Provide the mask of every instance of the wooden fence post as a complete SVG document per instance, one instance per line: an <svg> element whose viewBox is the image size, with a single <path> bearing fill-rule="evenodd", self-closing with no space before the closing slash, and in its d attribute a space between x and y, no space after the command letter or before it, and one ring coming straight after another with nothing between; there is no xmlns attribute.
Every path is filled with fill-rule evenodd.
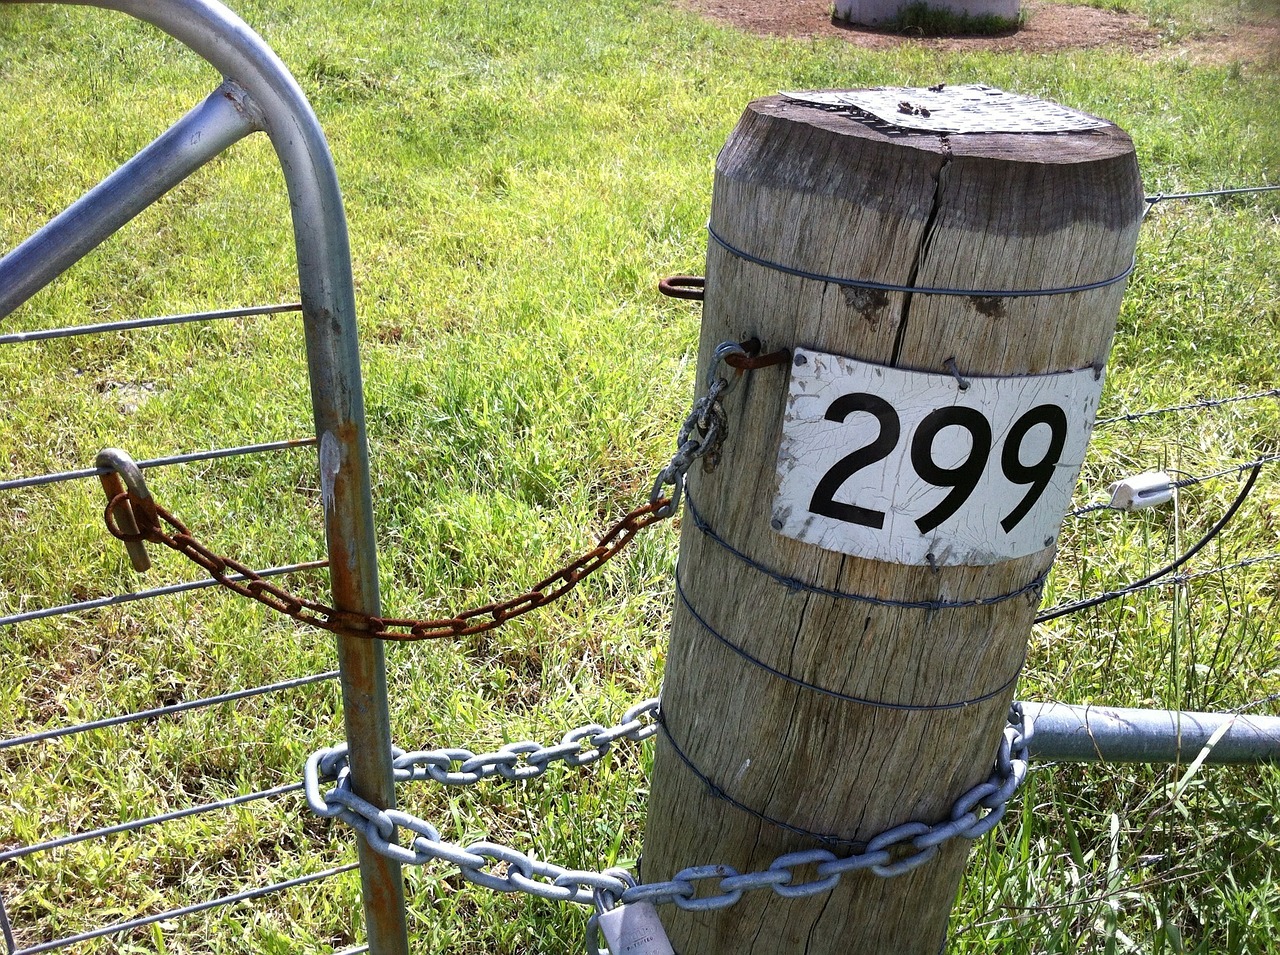
<svg viewBox="0 0 1280 955"><path fill-rule="evenodd" d="M742 374L724 401L730 432L714 471L691 473L680 548L678 584L642 868L644 882L667 880L687 866L727 865L745 873L765 868L782 853L826 846L842 856L898 823L945 821L955 800L989 775L1061 519L1083 455L1141 218L1143 195L1132 144L1120 128L1050 104L975 87L772 96L750 104L718 158L711 215L698 394L719 341L759 338L764 350L805 348L789 364ZM833 891L796 899L757 889L720 911L660 910L676 951L701 955L937 955L971 842L957 838L927 864L892 879L863 872L845 876ZM809 432L783 434L807 414Z"/></svg>

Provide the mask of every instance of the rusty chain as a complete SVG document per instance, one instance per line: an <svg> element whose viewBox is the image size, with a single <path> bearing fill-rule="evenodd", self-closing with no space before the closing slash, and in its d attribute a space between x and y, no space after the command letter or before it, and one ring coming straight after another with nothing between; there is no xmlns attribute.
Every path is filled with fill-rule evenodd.
<svg viewBox="0 0 1280 955"><path fill-rule="evenodd" d="M127 490L111 498L103 515L110 534L127 543L142 541L164 545L204 568L219 585L298 621L339 635L394 641L411 641L462 637L494 629L506 621L556 600L628 545L638 531L665 518L660 510L669 503L665 497L634 509L600 538L597 546L516 597L467 610L450 617L415 619L382 617L341 610L292 593L272 583L241 562L215 553L195 538L180 520L153 501L146 502ZM136 535L119 528L116 513L127 502L140 528Z"/></svg>
<svg viewBox="0 0 1280 955"><path fill-rule="evenodd" d="M384 617L343 610L292 593L272 583L242 562L217 554L194 537L185 524L154 501L144 486L121 490L117 481L109 487L104 519L109 533L127 544L150 543L164 545L202 567L217 584L305 624L343 636L394 641L413 641L462 637L495 629L509 620L557 600L630 544L638 532L676 513L687 472L699 458L713 463L728 426L721 399L732 383L718 373L721 361L741 371L786 361L786 351L758 358L759 343L753 340L746 343L727 342L718 347L708 377L708 392L698 399L679 432L677 453L658 475L647 503L635 508L600 537L596 546L519 595L500 602L493 602L446 617L419 619ZM136 483L141 483L140 474L129 460Z"/></svg>

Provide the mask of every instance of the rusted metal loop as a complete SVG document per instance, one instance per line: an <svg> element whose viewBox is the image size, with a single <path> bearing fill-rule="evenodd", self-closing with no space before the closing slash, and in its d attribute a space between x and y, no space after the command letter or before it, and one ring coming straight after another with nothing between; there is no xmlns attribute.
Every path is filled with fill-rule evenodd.
<svg viewBox="0 0 1280 955"><path fill-rule="evenodd" d="M158 504L153 503L154 509L160 520L165 524L169 525L175 533L175 539L191 541L193 545L203 547L195 541L186 525L170 512Z"/></svg>
<svg viewBox="0 0 1280 955"><path fill-rule="evenodd" d="M144 484L137 484L145 498L127 487L114 469L103 476L104 486L113 487L104 516L108 530L116 537L141 550L143 540L162 544L204 569L218 584L303 623L344 636L394 641L409 641L464 637L494 629L510 619L556 600L628 545L639 530L671 515L673 502L660 494L664 478L655 485L654 499L631 511L605 534L594 547L527 591L506 601L494 602L447 617L427 620L383 618L352 611L344 611L292 594L282 587L267 582L248 565L217 554L195 539L183 523L151 499ZM151 516L143 531L130 522L135 512ZM119 451L122 458L108 460L129 467L128 456ZM677 474L678 490L684 476Z"/></svg>
<svg viewBox="0 0 1280 955"><path fill-rule="evenodd" d="M658 287L660 293L668 297L701 302L705 300L705 277L676 275L666 277L660 280Z"/></svg>
<svg viewBox="0 0 1280 955"><path fill-rule="evenodd" d="M728 354L724 357L725 364L739 371L750 371L787 363L791 360L791 353L789 349L782 348L763 355L759 354L762 344L758 339L752 338L741 343L743 352L735 352Z"/></svg>
<svg viewBox="0 0 1280 955"><path fill-rule="evenodd" d="M305 608L303 602L298 598L264 580L254 580L247 583L246 588L254 598L275 610L288 615L295 616Z"/></svg>
<svg viewBox="0 0 1280 955"><path fill-rule="evenodd" d="M229 560L214 553L194 539L189 533L183 532L172 536L172 546L189 559L210 573L215 579L229 584L227 573L229 569L239 570L239 568L232 568ZM252 573L244 576L253 577ZM170 543L166 540L161 541L165 543Z"/></svg>
<svg viewBox="0 0 1280 955"><path fill-rule="evenodd" d="M128 490L121 490L119 493L109 498L104 510L104 522L108 531L112 536L126 544L139 544L146 540L146 536L137 531L130 505L130 496ZM135 527L133 531L125 530L129 526Z"/></svg>
<svg viewBox="0 0 1280 955"><path fill-rule="evenodd" d="M383 622L380 618L368 616L352 611L340 610L336 608L323 608L325 622L332 631L347 634L363 632L367 634L370 628L379 629L385 629Z"/></svg>

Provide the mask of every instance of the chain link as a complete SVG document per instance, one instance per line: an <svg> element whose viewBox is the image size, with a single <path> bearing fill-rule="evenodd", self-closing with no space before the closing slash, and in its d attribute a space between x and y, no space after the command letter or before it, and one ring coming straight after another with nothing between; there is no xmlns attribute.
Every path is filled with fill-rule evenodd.
<svg viewBox="0 0 1280 955"><path fill-rule="evenodd" d="M706 393L696 401L679 432L676 453L656 478L647 503L634 509L599 538L597 545L520 595L441 618L419 619L380 617L338 609L292 593L269 581L242 562L216 554L193 536L187 526L147 495L130 490L111 495L103 515L109 533L129 545L144 541L168 547L204 569L220 585L307 625L345 636L393 641L413 641L462 637L495 629L509 620L555 601L625 548L641 530L672 516L678 509L687 472L699 458L712 468L727 432L727 417L721 400L733 382L719 374L720 362L736 360L739 368L764 367L748 363L760 345L751 341L751 349L737 342L725 342L716 349ZM130 518L139 530L130 532Z"/></svg>
<svg viewBox="0 0 1280 955"><path fill-rule="evenodd" d="M657 733L656 715L659 701L655 698L643 701L628 709L618 725L607 728L598 724L590 724L571 730L563 736L560 743L546 746L530 741L511 742L490 753L477 755L465 749L442 749L394 754L392 765L396 781L430 780L444 785L461 786L472 785L496 775L508 780L528 779L543 775L553 762L561 761L573 767L585 766L602 758L617 740L643 741ZM346 749L338 746L341 756L329 757L330 761L345 759Z"/></svg>
<svg viewBox="0 0 1280 955"><path fill-rule="evenodd" d="M610 874L567 869L495 843L482 840L465 847L443 840L438 830L428 822L399 810L381 810L352 792L346 744L312 753L304 769L304 788L309 808L319 816L344 820L364 836L373 849L406 865L422 865L437 859L456 867L467 881L504 893L521 892L540 898L593 905L596 897L619 898L634 883ZM582 767L603 757L617 740L643 741L656 733L657 698L643 701L628 709L613 728L591 723L565 733L560 744L545 746L529 741L508 743L494 752L477 756L468 750L455 748L408 752L393 746L393 777L398 782L430 779L447 785L472 785L495 775L507 779L525 779L543 774L554 761ZM409 847L393 841L397 826L414 834ZM335 786L322 795L321 782L336 780ZM494 863L505 864L505 874L494 871Z"/></svg>
<svg viewBox="0 0 1280 955"><path fill-rule="evenodd" d="M865 871L889 879L926 864L952 839L978 839L996 826L1026 775L1033 725L1027 722L1020 703L1012 704L990 776L956 800L947 819L932 825L915 820L891 828L871 838L864 849L841 856L821 848L782 854L763 870L742 874L729 865L703 865L683 869L667 882L639 883L625 870L609 869L597 873L567 869L495 843L481 841L466 847L444 841L432 825L403 811L379 809L352 793L346 745L316 751L307 761L303 780L308 806L320 816L341 819L360 832L374 849L406 865L421 865L436 859L456 866L465 880L505 893L520 892L547 899L595 906L596 911L588 925L586 948L589 955L609 955L599 944L597 914L615 906L634 903L673 904L686 911L709 911L733 906L745 893L767 889L785 898L807 897L830 891L849 873ZM582 766L603 756L616 739L643 741L656 733L660 701L651 698L631 707L615 727L588 724L566 733L560 744L510 743L479 757L466 749L441 749L409 753L393 747L393 773L397 781L430 779L447 785L472 785L493 776L516 780L543 774L553 761ZM415 834L408 848L392 840L397 826ZM505 875L492 870L493 863L505 863ZM322 794L321 784L330 780L336 785Z"/></svg>
<svg viewBox="0 0 1280 955"><path fill-rule="evenodd" d="M753 353L738 342L724 342L715 350L707 377L708 385L706 393L697 399L678 432L677 449L671 460L658 474L650 495L650 502L654 503L664 495L667 486L673 488L661 513L668 517L678 510L683 495L686 475L696 461L703 460L705 469L712 471L718 463L719 449L727 434L727 418L721 398L732 388L733 379L720 376L720 364L736 357L747 358ZM753 340L754 349L758 351L759 343Z"/></svg>
<svg viewBox="0 0 1280 955"><path fill-rule="evenodd" d="M105 519L109 532L127 543L141 540L164 545L199 565L220 585L298 621L339 635L394 641L410 641L462 637L493 629L513 618L543 606L561 597L628 545L639 531L666 518L665 500L652 501L633 510L601 537L596 547L516 597L467 610L450 617L423 619L380 617L335 608L291 593L265 579L250 567L234 559L218 555L196 539L182 522L162 507L129 491L114 496L106 507ZM138 519L139 533L133 535L120 530L115 513L127 503Z"/></svg>

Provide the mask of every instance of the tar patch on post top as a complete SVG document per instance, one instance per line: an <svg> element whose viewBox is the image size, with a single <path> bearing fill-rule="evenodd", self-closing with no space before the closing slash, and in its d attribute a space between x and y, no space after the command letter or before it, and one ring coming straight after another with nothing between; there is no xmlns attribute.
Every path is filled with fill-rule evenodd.
<svg viewBox="0 0 1280 955"><path fill-rule="evenodd" d="M778 485L770 524L780 534L830 550L891 563L943 566L987 565L1034 553L1053 544L1073 492L1095 417L1104 381L1092 368L1044 375L964 378L951 375L897 369L804 349L795 350L777 469Z"/></svg>

